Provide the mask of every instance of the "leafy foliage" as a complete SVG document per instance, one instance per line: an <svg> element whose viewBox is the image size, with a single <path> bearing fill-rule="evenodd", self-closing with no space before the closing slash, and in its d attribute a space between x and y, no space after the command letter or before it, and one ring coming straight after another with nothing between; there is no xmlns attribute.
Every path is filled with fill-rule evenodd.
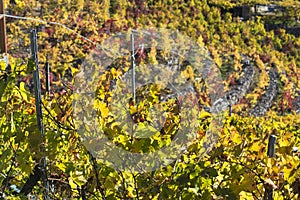
<svg viewBox="0 0 300 200"><path fill-rule="evenodd" d="M275 199L299 199L299 155L292 152L293 147L299 146L300 124L299 115L292 111L299 94L300 38L287 34L284 29L268 32L264 29L264 21L260 18L244 22L232 17L230 13L221 14L220 6L235 6L231 1L186 1L174 0L164 1L144 0L128 1L83 1L79 0L59 1L7 1L6 5L10 14L39 18L64 24L96 43L100 43L117 32L139 27L154 26L179 30L194 39L201 46L205 46L209 51L214 61L223 73L224 82L229 91L242 72L242 55L248 55L256 72L253 85L247 92L246 96L233 106L231 116L227 116L219 136L219 140L209 155L199 159L201 152L201 140L212 118L210 114L203 111L199 113L200 123L198 133L200 139L192 144L184 155L171 165L152 172L138 174L114 170L95 160L81 143L72 117L73 83L72 77L78 72L83 59L96 46L62 27L42 24L37 22L8 19L8 40L10 54L21 59L10 58L9 68L1 63L0 80L0 172L0 191L6 195L8 199L21 199L21 195L13 191L12 185L21 188L43 156L48 157L48 174L51 187L51 199L230 199L262 199L268 180L278 186L274 193ZM48 59L51 69L52 95L44 95L43 108L46 137L43 142L37 129L31 67L31 63L24 58L29 57L29 30L33 27L39 27L39 56L41 67ZM136 140L132 143L111 124L103 122L109 136L119 145L137 152L144 151L153 151L169 143L173 132L166 127L165 137L155 137L154 141ZM263 117L254 117L247 114L260 100L271 81L268 73L271 68L279 74L278 94L270 110ZM128 62L123 62L120 69L115 67L105 73L98 89L99 99L109 101L111 81L128 69ZM276 158L267 158L267 138L272 134L277 135ZM147 120L147 102L140 101L141 109L136 120L143 123ZM108 118L107 105L98 103L99 115L104 118ZM43 186L40 181L31 193L42 199ZM161 90L152 86L144 95L152 94L154 103ZM203 104L210 105L207 93L201 92L199 101ZM291 1L279 1L283 5L298 5ZM46 146L46 152L41 153L40 146L44 142ZM241 1L240 4L257 3L256 1ZM166 102L166 108L175 102ZM138 112L132 109L132 114ZM44 78L41 71L42 83Z"/></svg>

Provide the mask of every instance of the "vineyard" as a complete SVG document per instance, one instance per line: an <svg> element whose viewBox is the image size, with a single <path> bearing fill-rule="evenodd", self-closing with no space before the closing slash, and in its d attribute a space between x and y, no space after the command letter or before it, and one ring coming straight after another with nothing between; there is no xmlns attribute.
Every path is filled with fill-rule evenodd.
<svg viewBox="0 0 300 200"><path fill-rule="evenodd" d="M300 12L300 2L292 0L263 1L177 0L104 0L100 1L92 0L44 0L4 0L7 36L8 62L2 61L0 67L0 199L188 199L193 199L296 200L300 198L300 116L300 34L290 34L280 25L270 28L267 23L279 24L290 22L289 26L299 26ZM113 144L124 150L138 154L153 153L173 143L182 120L193 116L193 124L184 125L196 129L195 139L167 165L154 168L152 163L145 163L151 170L126 170L108 165L97 157L90 149L102 143L97 140L86 143L86 139L93 136L82 137L80 131L90 132L92 128L84 124L87 117L95 118L103 134ZM122 104L113 91L130 96L119 84L123 77L129 76L135 65L138 73L160 75L161 69L147 67L148 63L167 66L165 74L177 74L184 79L180 96L186 97L193 90L196 98L191 109L181 106L183 101L172 90L155 85L147 85L137 88L133 98ZM148 49L139 37L138 32L150 27L181 33L194 42L197 47L207 53L208 57L198 58L188 63L183 61L174 51L174 46L168 46L165 37L160 44L150 43ZM160 116L151 116L150 110L159 109L169 113L160 129L154 129L151 137L134 137L120 128L113 116L122 112L123 107L127 108L134 125L142 134L145 126L164 119ZM256 8L256 5L276 5L283 9L269 15L252 14L247 21L232 13L236 7L247 6ZM93 97L96 103L92 106L95 111L92 116L85 115L90 99L78 95L78 90L88 90L86 79L79 77L84 70L89 79L98 78ZM114 50L122 47L109 42L118 40L120 32L130 33L135 37L136 47L127 55L115 54ZM112 55L113 62L102 71L95 73L87 64L101 48L100 58L110 60L104 56ZM201 61L202 66L213 66L221 75L222 88L218 85L217 79L210 74L205 77L200 76L197 63ZM206 144L206 136L213 129L218 135L211 138L211 146ZM189 44L179 42L175 45L182 53ZM40 102L36 101L38 84L41 88ZM216 120L216 108L222 110L221 117ZM192 131L188 129L183 137L190 137ZM33 41L37 42L37 51L33 52ZM212 93L219 90L222 95L215 97ZM32 36L33 30L37 31L37 39ZM164 47L168 50L159 50L155 45ZM113 159L118 156L124 159L123 155L112 155ZM124 39L132 42L130 35ZM136 82L144 77L137 76ZM106 63L102 61L91 66ZM111 105L116 105L117 109L113 110ZM100 146L99 152L105 153ZM187 81L191 87L185 87Z"/></svg>

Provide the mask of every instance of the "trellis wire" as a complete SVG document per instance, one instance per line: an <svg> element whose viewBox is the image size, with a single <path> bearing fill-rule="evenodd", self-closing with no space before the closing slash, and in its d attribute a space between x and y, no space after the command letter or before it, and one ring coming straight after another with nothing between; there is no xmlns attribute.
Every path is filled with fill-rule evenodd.
<svg viewBox="0 0 300 200"><path fill-rule="evenodd" d="M103 46L98 43L93 41L86 37L80 34L74 30L65 25L61 23L56 22L52 22L40 19L29 17L25 17L14 15L4 14L0 14L0 17L4 17L18 19L30 21L33 21L38 22L43 24L54 25L60 26L69 31L73 33L77 36L84 39L85 40L106 50L117 55L122 55L118 52L116 52ZM154 34L150 32L146 31L136 30L137 29L132 29L132 34L136 33L140 33L141 32L148 35L153 35L154 37ZM140 45L143 47L143 44ZM137 53L136 51L134 55Z"/></svg>
<svg viewBox="0 0 300 200"><path fill-rule="evenodd" d="M0 17L5 17L17 19L32 21L38 22L43 24L54 25L60 26L69 31L73 33L77 36L84 39L85 40L95 45L97 45L97 47L101 47L101 48L114 54L120 56L118 55L123 55L118 52L116 52L103 46L96 42L95 42L80 34L74 30L63 24L56 22L50 22L48 21L35 18L28 17L24 17L13 15L4 14L0 14Z"/></svg>
<svg viewBox="0 0 300 200"><path fill-rule="evenodd" d="M84 36L78 33L72 29L63 24L56 22L51 22L39 19L28 17L23 17L14 15L4 14L0 14L0 18L1 16L5 17L17 19L32 21L35 21L43 24L56 25L60 26L66 29L80 37L94 44L98 44L96 43Z"/></svg>

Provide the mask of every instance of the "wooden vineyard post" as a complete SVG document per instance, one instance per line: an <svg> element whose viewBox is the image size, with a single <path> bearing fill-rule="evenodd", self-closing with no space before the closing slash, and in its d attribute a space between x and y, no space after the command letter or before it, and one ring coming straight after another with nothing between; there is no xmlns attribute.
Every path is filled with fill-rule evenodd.
<svg viewBox="0 0 300 200"><path fill-rule="evenodd" d="M35 88L35 93L36 113L38 127L41 133L41 137L43 138L43 142L45 136L43 120L41 102L42 104L41 97L41 89L39 73L38 56L37 35L37 33L35 29L34 29L30 31L31 48L32 58L31 58L34 63L35 67L33 71L34 84ZM46 157L44 157L41 164L43 173L43 182L45 190L44 194L44 199L46 200L50 200L49 193L49 184L47 179L46 166L47 164ZM42 144L41 151L44 151L44 144Z"/></svg>
<svg viewBox="0 0 300 200"><path fill-rule="evenodd" d="M46 86L45 84L46 88L46 94L50 95L50 68L48 60L46 61L48 62L46 62L44 67L46 79Z"/></svg>
<svg viewBox="0 0 300 200"><path fill-rule="evenodd" d="M136 93L135 89L136 91L135 78L135 56L134 41L134 34L132 31L131 36L131 59L132 75L132 85L133 101L135 105L136 102Z"/></svg>
<svg viewBox="0 0 300 200"><path fill-rule="evenodd" d="M232 114L232 105L230 103L228 107L229 109L229 116L233 115Z"/></svg>
<svg viewBox="0 0 300 200"><path fill-rule="evenodd" d="M132 98L133 102L133 105L136 105L137 101L136 103L136 92L135 77L136 79L135 74L135 57L134 40L134 32L132 32L130 36L131 40L131 59L132 75L132 90L133 98L132 96L133 100ZM134 128L132 124L131 129L132 132L131 137L131 143L133 140Z"/></svg>
<svg viewBox="0 0 300 200"><path fill-rule="evenodd" d="M1 53L6 55L7 53L7 45L6 28L6 21L5 16L1 16L0 21L0 46L1 50L0 54ZM0 0L0 14L5 14L4 5L4 4L3 0Z"/></svg>
<svg viewBox="0 0 300 200"><path fill-rule="evenodd" d="M268 143L268 149L267 153L268 157L272 158L275 157L275 152L276 136L274 135L270 135ZM264 200L273 200L273 190L272 186L268 183L266 184L265 182L265 187Z"/></svg>
<svg viewBox="0 0 300 200"><path fill-rule="evenodd" d="M275 155L275 148L276 140L276 136L272 135L270 135L268 145L268 151L267 153L270 158L274 157Z"/></svg>

